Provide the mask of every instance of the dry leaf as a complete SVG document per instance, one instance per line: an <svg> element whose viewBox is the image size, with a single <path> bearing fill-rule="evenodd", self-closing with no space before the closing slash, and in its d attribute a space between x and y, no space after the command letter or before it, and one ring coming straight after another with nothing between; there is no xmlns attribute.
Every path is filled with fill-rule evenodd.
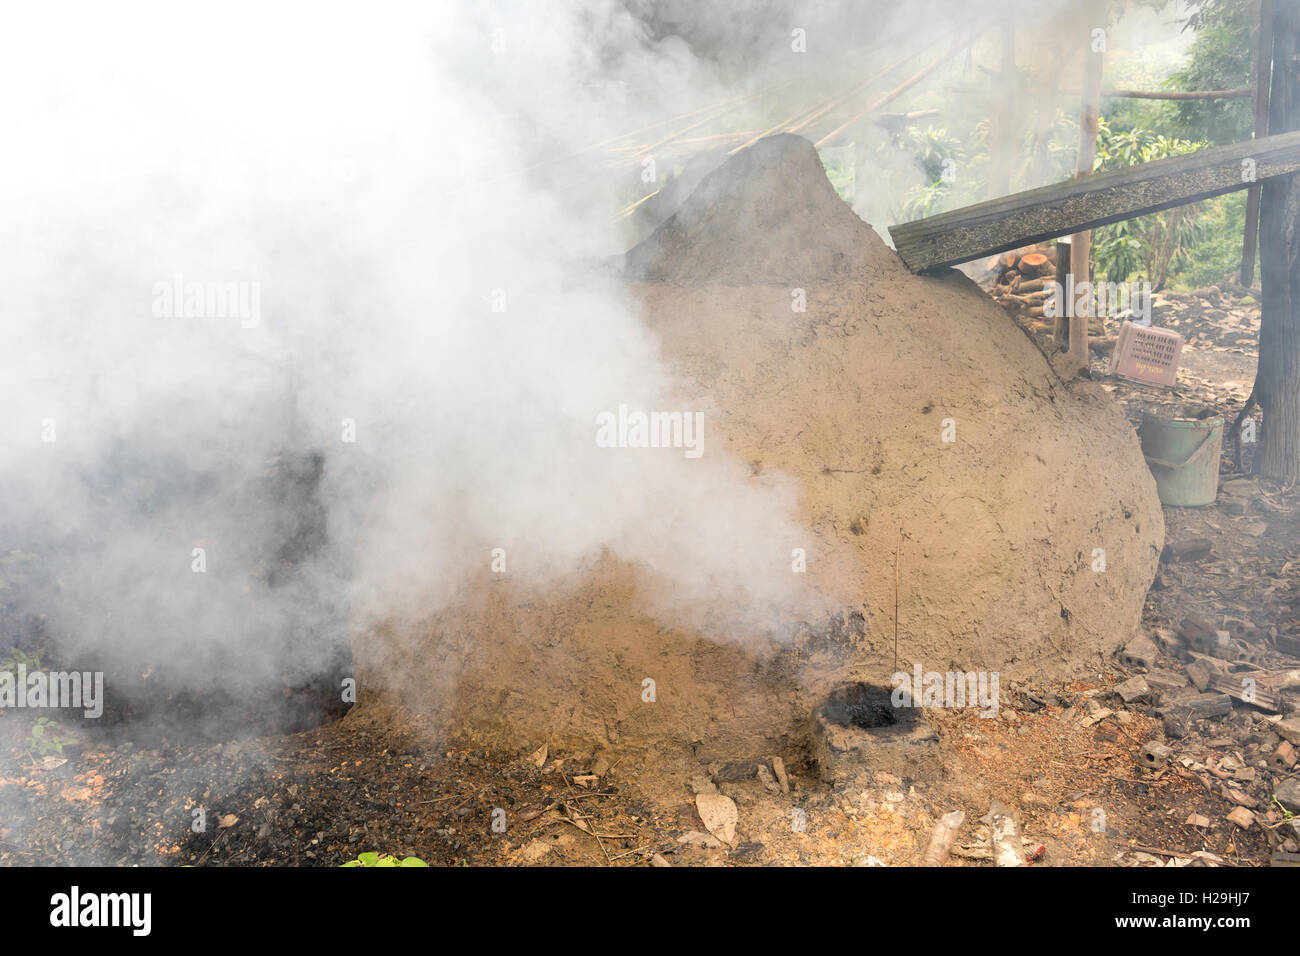
<svg viewBox="0 0 1300 956"><path fill-rule="evenodd" d="M728 845L733 845L735 838L735 830L738 819L738 812L734 801L725 795L717 793L701 793L696 796L696 807L702 821L709 832Z"/></svg>

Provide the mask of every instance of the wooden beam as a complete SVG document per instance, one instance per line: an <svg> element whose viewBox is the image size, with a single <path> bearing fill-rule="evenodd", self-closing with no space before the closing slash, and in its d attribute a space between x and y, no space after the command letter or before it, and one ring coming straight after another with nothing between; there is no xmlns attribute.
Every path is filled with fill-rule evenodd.
<svg viewBox="0 0 1300 956"><path fill-rule="evenodd" d="M1145 91L1122 89L1101 90L1101 98L1123 98L1171 101L1189 101L1231 99L1244 99L1253 97L1254 91L1250 89L1240 89L1205 91Z"/></svg>
<svg viewBox="0 0 1300 956"><path fill-rule="evenodd" d="M897 251L913 272L948 266L1209 198L1251 186L1245 172L1252 164L1256 182L1300 171L1300 130L1196 152L1031 190L888 228Z"/></svg>
<svg viewBox="0 0 1300 956"><path fill-rule="evenodd" d="M1102 99L1124 98L1169 101L1192 101L1254 98L1254 89L1238 89L1195 91L1153 91L1126 89L1103 89L1100 94ZM1075 88L1056 87L1047 89L1039 88L1026 88L1021 91L1023 95L1030 98L1071 98L1080 96L1082 91ZM980 88L949 88L945 92L978 96L989 96L989 90Z"/></svg>

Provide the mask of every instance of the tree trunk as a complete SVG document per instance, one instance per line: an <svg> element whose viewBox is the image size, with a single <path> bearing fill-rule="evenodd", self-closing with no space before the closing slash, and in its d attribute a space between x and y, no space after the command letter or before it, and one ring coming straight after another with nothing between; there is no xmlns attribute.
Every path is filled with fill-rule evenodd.
<svg viewBox="0 0 1300 956"><path fill-rule="evenodd" d="M1256 394L1264 415L1262 442L1255 470L1266 476L1289 481L1300 481L1300 173L1268 180L1263 184L1260 223L1260 263L1263 297ZM1300 130L1300 3L1278 3L1274 11L1274 41L1269 130L1276 132Z"/></svg>

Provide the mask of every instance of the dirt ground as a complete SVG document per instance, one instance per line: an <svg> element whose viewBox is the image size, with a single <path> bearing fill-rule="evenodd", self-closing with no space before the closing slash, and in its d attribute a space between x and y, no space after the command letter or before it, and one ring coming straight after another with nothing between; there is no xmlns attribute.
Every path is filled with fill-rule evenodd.
<svg viewBox="0 0 1300 956"><path fill-rule="evenodd" d="M771 793L755 775L756 759L710 765L647 753L547 753L539 768L535 749L506 753L440 748L383 733L352 719L290 737L171 749L81 749L60 766L42 770L14 747L11 713L2 718L9 738L0 793L6 823L0 831L0 864L338 866L366 850L418 856L432 865L646 865L654 853L678 865L916 865L938 815L959 808L968 816L952 865L987 865L979 820L995 797L1019 811L1028 850L1040 866L1188 863L1201 850L1223 865L1261 865L1271 846L1261 826L1243 830L1222 820L1232 804L1188 772L1145 773L1138 765L1137 748L1148 739L1163 739L1158 719L1128 712L1084 726L1089 710L1107 699L1108 678L1014 691L996 719L967 712L936 717L946 768L942 779L923 781L880 770L831 788L790 754L790 794ZM712 785L735 801L740 821L731 847L710 838L694 805L694 790ZM1208 729L1237 748L1256 727L1240 715ZM1178 749L1205 762L1225 747L1205 736ZM206 829L194 832L195 808L206 811ZM1205 829L1184 822L1199 813L1213 822Z"/></svg>

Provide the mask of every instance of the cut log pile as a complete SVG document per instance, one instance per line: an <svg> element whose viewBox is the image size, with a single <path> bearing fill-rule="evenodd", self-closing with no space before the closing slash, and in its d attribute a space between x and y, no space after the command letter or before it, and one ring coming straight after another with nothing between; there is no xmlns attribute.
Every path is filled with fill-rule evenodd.
<svg viewBox="0 0 1300 956"><path fill-rule="evenodd" d="M998 254L986 261L982 275L976 280L1003 308L1032 333L1049 335L1053 333L1054 320L1046 315L1055 293L1056 253L1054 245L1032 247ZM1103 317L1094 316L1089 324L1090 345L1093 350L1105 354L1114 349L1116 336L1107 336Z"/></svg>

